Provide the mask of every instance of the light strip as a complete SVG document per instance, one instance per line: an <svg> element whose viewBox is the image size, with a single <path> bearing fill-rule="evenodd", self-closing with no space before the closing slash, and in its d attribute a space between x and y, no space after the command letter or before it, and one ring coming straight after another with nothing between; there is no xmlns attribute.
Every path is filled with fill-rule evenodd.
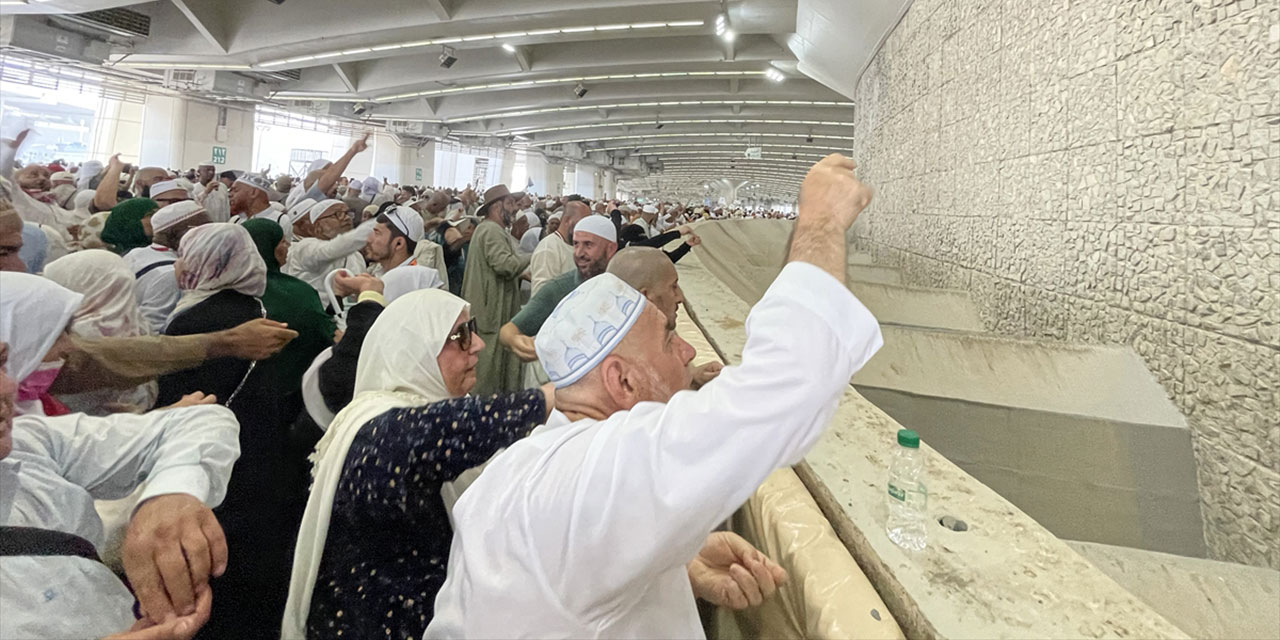
<svg viewBox="0 0 1280 640"><path fill-rule="evenodd" d="M744 143L670 143L666 144L644 145L636 145L594 148L584 148L584 151L608 151L659 148L730 147L740 148L751 145ZM802 148L807 150L826 149L842 152L846 149L839 147L827 147L807 145ZM783 145L755 145L763 148L788 149L793 148Z"/></svg>
<svg viewBox="0 0 1280 640"><path fill-rule="evenodd" d="M659 156L663 157L677 155L696 155L702 158L713 159L741 159L746 160L755 158L747 158L741 153L734 154L728 151L702 151L693 150L689 151L667 151L647 153L643 152L634 155L649 156ZM762 152L762 156L775 156L781 159L789 158L795 160L792 156L811 158L819 158L826 157L822 154L775 152Z"/></svg>
<svg viewBox="0 0 1280 640"><path fill-rule="evenodd" d="M372 98L376 102L387 102L420 97L468 92L541 85L573 84L580 82L638 79L703 76L709 75L742 77L763 75L765 71L695 71L693 72L671 72L599 75L562 78L553 78L495 83L415 92Z"/></svg>
<svg viewBox="0 0 1280 640"><path fill-rule="evenodd" d="M732 137L755 138L769 137L784 138L797 138L804 139L810 137L818 139L854 140L852 136L791 134L734 132L730 133L686 133L648 134L596 137L548 141L540 141L532 143L532 146L544 146L556 144L562 144L609 140L682 137Z"/></svg>
<svg viewBox="0 0 1280 640"><path fill-rule="evenodd" d="M176 62L134 62L126 60L105 65L141 69L206 69L229 70L247 70L252 68L248 65L242 64L194 63Z"/></svg>
<svg viewBox="0 0 1280 640"><path fill-rule="evenodd" d="M604 109L713 105L760 105L783 106L854 107L854 102L790 100L691 100L687 101L665 101L620 103L566 106L527 110L496 112L458 118L446 119L445 122L459 123L506 117L520 117L550 113Z"/></svg>
<svg viewBox="0 0 1280 640"><path fill-rule="evenodd" d="M832 121L740 118L718 118L714 119L674 119L601 122L587 124L537 128L514 128L495 132L499 135L520 134L524 135L548 132L604 127L655 125L659 123L663 125L674 124L735 124L739 123L762 124L851 127L855 126L852 122Z"/></svg>
<svg viewBox="0 0 1280 640"><path fill-rule="evenodd" d="M533 36L595 32L614 32L628 30L639 30L663 27L674 28L701 27L705 23L701 20L687 21L659 22L628 24L592 25L544 29L531 31L517 31L498 33L480 34L458 37L448 37L401 43L390 43L371 47L365 50L350 50L271 60L258 63L256 67L271 67L309 61L326 57L357 55L371 51L378 52L399 49L408 49L459 42L467 42L489 40L503 40ZM6 5L13 0L0 0Z"/></svg>

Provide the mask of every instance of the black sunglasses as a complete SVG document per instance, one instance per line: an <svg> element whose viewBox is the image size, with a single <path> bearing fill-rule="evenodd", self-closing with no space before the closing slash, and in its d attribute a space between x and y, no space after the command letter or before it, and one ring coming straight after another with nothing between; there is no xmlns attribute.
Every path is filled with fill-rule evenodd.
<svg viewBox="0 0 1280 640"><path fill-rule="evenodd" d="M461 349L465 352L470 350L472 343L472 338L478 331L476 318L471 318L465 323L459 326L457 331L448 337L446 341L456 341Z"/></svg>

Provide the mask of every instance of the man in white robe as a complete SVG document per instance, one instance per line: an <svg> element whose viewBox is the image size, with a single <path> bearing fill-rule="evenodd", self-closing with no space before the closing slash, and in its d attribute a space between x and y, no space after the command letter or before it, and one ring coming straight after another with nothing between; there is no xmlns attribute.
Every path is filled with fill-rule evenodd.
<svg viewBox="0 0 1280 640"><path fill-rule="evenodd" d="M556 388L556 409L547 424L494 459L456 505L448 577L437 598L426 638L567 637L703 637L685 564L695 557L710 531L740 506L772 470L797 463L818 439L852 376L882 345L877 321L844 285L846 262L845 232L872 197L870 189L853 177L854 162L837 154L818 162L805 179L788 264L750 314L742 361L698 391L687 391L693 349L675 334L658 308L610 273L589 280L562 301L535 339L538 356Z"/></svg>
<svg viewBox="0 0 1280 640"><path fill-rule="evenodd" d="M531 287L531 295L535 295L545 284L554 278L575 269L572 241L574 228L578 221L591 214L589 207L584 202L575 201L566 203L560 225L556 231L541 239L533 252L530 265Z"/></svg>

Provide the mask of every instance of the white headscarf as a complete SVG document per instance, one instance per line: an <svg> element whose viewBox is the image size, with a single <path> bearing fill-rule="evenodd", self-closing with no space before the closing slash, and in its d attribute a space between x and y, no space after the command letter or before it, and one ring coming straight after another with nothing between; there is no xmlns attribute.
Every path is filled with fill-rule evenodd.
<svg viewBox="0 0 1280 640"><path fill-rule="evenodd" d="M388 306L370 328L360 353L353 399L335 418L319 442L313 455L314 480L298 536L286 609L282 626L282 638L304 638L311 600L328 532L334 497L351 443L364 424L390 409L427 405L450 397L437 358L460 315L471 307L465 301L445 291L427 289L409 293Z"/></svg>
<svg viewBox="0 0 1280 640"><path fill-rule="evenodd" d="M59 259L47 265L44 272L45 277L84 297L72 317L70 328L73 334L87 338L143 336L151 333L150 326L142 317L136 297L134 273L122 258L111 252L103 250L84 250ZM158 391L156 382L152 381L127 390L103 389L63 396L59 398L73 411L102 415L123 410L146 411L154 405Z"/></svg>
<svg viewBox="0 0 1280 640"><path fill-rule="evenodd" d="M7 371L15 381L22 381L39 366L44 356L70 323L73 314L80 306L82 295L71 291L46 278L18 272L2 271L0 275L0 335L0 341L9 344Z"/></svg>
<svg viewBox="0 0 1280 640"><path fill-rule="evenodd" d="M437 270L423 266L405 264L392 269L381 276L384 286L383 295L388 304L411 292L429 288L445 290L445 284L441 279Z"/></svg>
<svg viewBox="0 0 1280 640"><path fill-rule="evenodd" d="M194 228L183 236L179 250L180 273L178 277L178 284L182 294L169 318L171 320L187 309L224 290L230 289L254 297L260 297L266 289L266 266L248 232L240 226L228 223L210 223Z"/></svg>

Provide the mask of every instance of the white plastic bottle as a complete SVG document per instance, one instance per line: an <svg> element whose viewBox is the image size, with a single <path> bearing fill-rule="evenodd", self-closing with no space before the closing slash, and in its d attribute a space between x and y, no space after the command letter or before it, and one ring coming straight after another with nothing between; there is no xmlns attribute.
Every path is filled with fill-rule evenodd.
<svg viewBox="0 0 1280 640"><path fill-rule="evenodd" d="M914 430L902 429L897 432L898 446L891 463L888 487L888 499L889 515L887 525L887 532L890 539L903 548L914 551L924 550L927 543L927 491L924 481L924 463L919 447L919 436Z"/></svg>

